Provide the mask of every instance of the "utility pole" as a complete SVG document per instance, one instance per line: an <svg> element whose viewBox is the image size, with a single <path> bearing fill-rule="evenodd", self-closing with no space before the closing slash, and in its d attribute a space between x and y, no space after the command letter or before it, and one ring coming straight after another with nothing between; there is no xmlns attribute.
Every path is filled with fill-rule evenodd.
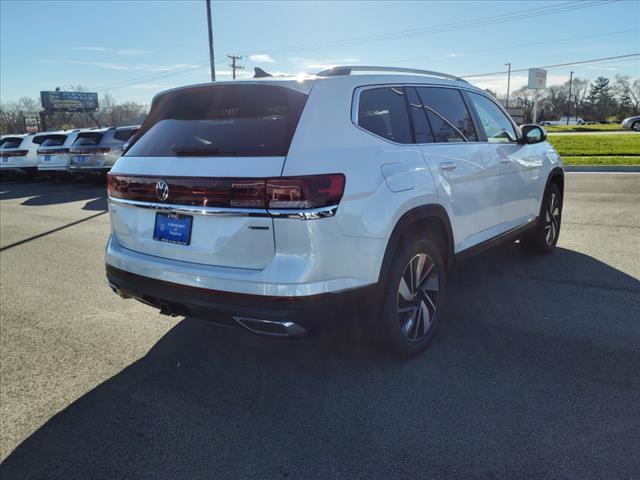
<svg viewBox="0 0 640 480"><path fill-rule="evenodd" d="M507 88L506 105L507 110L509 108L509 104L510 84L511 68L511 64L510 62L504 64L508 66L508 81Z"/></svg>
<svg viewBox="0 0 640 480"><path fill-rule="evenodd" d="M566 125L569 125L569 119L571 112L571 101L572 87L572 83L573 71L571 71L570 74L569 90L568 97L568 103L567 114Z"/></svg>
<svg viewBox="0 0 640 480"><path fill-rule="evenodd" d="M207 15L208 25L209 52L210 59L211 79L212 82L215 82L215 73L214 56L213 39L212 28L211 5L211 0L205 0L206 2Z"/></svg>
<svg viewBox="0 0 640 480"><path fill-rule="evenodd" d="M236 77L236 70L240 70L244 69L244 66L237 65L237 60L242 60L243 56L233 55L227 55L227 56L231 61L230 66L232 69L232 77L235 81Z"/></svg>

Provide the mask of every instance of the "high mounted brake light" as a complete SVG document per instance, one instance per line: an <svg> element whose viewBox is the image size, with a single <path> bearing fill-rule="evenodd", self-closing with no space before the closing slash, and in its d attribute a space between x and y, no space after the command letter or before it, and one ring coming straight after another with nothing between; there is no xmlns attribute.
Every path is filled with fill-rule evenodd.
<svg viewBox="0 0 640 480"><path fill-rule="evenodd" d="M344 192L345 178L344 174L330 174L288 177L258 178L159 177L133 176L108 173L108 192L110 197L141 201L156 202L161 201L168 204L210 207L237 208L254 208L274 210L298 209L311 209L338 205ZM160 200L156 192L156 186L161 179L167 183L169 194L165 200Z"/></svg>

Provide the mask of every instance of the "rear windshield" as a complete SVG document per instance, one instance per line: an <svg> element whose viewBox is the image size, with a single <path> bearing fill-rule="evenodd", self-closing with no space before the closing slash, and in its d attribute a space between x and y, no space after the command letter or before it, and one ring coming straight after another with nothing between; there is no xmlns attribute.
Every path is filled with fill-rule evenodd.
<svg viewBox="0 0 640 480"><path fill-rule="evenodd" d="M132 129L119 129L114 133L114 137L115 139L120 141L125 142L138 131L138 128L134 128Z"/></svg>
<svg viewBox="0 0 640 480"><path fill-rule="evenodd" d="M132 157L162 156L286 156L308 95L287 88L270 85L215 85L188 89L166 94L155 99L150 112L137 135L137 139L125 154Z"/></svg>
<svg viewBox="0 0 640 480"><path fill-rule="evenodd" d="M1 140L0 141L0 148L5 149L12 148L16 148L19 146L23 139L18 137L8 137Z"/></svg>
<svg viewBox="0 0 640 480"><path fill-rule="evenodd" d="M50 135L43 137L37 137L34 140L35 143L39 143L43 147L47 147L62 146L64 143L67 137L66 135Z"/></svg>
<svg viewBox="0 0 640 480"><path fill-rule="evenodd" d="M77 138L73 144L73 146L97 146L103 137L103 133L95 132L86 132L84 133L79 133Z"/></svg>

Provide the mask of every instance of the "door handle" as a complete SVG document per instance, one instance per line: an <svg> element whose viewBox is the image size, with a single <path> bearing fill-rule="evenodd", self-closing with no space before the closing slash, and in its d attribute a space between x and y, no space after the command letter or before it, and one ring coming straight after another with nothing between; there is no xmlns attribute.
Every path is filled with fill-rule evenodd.
<svg viewBox="0 0 640 480"><path fill-rule="evenodd" d="M511 159L507 157L504 157L499 159L499 163L503 164L507 164L511 163Z"/></svg>
<svg viewBox="0 0 640 480"><path fill-rule="evenodd" d="M453 162L441 162L439 166L441 170L449 171L453 170L457 168L457 164Z"/></svg>

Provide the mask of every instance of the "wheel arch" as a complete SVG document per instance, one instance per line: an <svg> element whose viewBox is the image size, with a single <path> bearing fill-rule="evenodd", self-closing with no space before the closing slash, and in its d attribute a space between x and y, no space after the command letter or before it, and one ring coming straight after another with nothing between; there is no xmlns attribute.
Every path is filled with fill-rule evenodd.
<svg viewBox="0 0 640 480"><path fill-rule="evenodd" d="M445 209L441 205L435 204L430 204L414 208L404 213L396 223L388 242L379 276L379 280L381 280L384 272L386 271L395 251L405 238L419 237L421 232L427 231L436 233L434 240L439 243L445 257L444 260L447 271L450 271L453 265L454 255L454 242L453 233L448 215Z"/></svg>

